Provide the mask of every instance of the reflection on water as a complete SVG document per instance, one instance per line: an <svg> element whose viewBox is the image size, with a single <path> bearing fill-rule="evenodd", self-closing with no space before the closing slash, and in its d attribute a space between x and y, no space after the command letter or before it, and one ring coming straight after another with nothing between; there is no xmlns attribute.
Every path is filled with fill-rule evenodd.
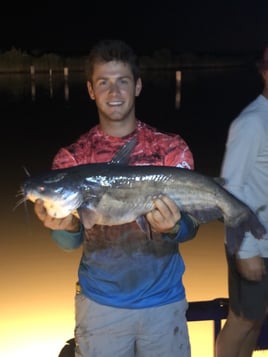
<svg viewBox="0 0 268 357"><path fill-rule="evenodd" d="M50 99L53 99L54 95L54 87L55 83L59 83L59 78L54 78L53 72L50 68L48 75L49 95ZM63 74L64 82L64 97L65 101L69 101L69 73L68 68L64 68ZM30 70L31 76L31 96L33 101L37 100L36 99L36 87L37 85L36 80L36 76L35 72L31 71ZM54 79L54 84L53 82Z"/></svg>
<svg viewBox="0 0 268 357"><path fill-rule="evenodd" d="M21 102L30 98L34 101L42 96L47 94L51 100L62 91L65 100L69 101L69 88L70 86L82 85L85 80L84 74L79 72L74 74L75 73L70 74L64 67L63 73L49 71L46 73L31 73L31 71L22 74L16 73L15 74L9 73L0 73L0 94L1 100L4 96L10 102Z"/></svg>
<svg viewBox="0 0 268 357"><path fill-rule="evenodd" d="M179 109L181 101L181 71L177 71L175 72L176 84L175 101L175 108L178 109Z"/></svg>
<svg viewBox="0 0 268 357"><path fill-rule="evenodd" d="M33 85L30 74L20 75L0 75L0 106L2 123L5 123L5 131L1 130L1 183L0 187L1 199L0 253L2 290L0 299L1 313L0 332L1 338L0 355L7 357L38 357L56 356L67 340L73 337L74 312L73 299L80 251L69 253L63 252L52 242L49 232L37 220L32 211L32 204L28 203L28 212L22 204L14 210L15 205L19 198L16 195L25 176L24 166L33 173L49 168L53 156L60 146L70 143L79 135L96 123L96 111L94 102L90 101L87 93L84 73L69 73L67 80L62 73L36 74ZM137 117L163 130L178 132L186 139L194 154L197 168L205 173L218 174L227 130L229 123L242 107L258 93L259 88L252 71L235 69L226 71L185 71L181 73L180 92L181 96L179 108L175 106L178 86L175 73L167 71L149 71L144 74L142 95L137 99ZM181 246L182 253L185 258L186 270L184 280L188 301L207 300L227 296L226 279L226 269L223 246L223 225L217 222L202 227L194 240ZM212 326L211 322L190 323L189 324L193 357L213 357Z"/></svg>

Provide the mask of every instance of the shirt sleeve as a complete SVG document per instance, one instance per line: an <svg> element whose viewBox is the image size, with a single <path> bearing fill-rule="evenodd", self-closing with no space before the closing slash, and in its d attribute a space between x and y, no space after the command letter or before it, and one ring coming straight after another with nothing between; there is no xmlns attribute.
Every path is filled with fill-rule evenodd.
<svg viewBox="0 0 268 357"><path fill-rule="evenodd" d="M230 127L227 140L221 173L221 175L225 181L225 188L235 195L237 197L250 206L250 202L248 202L245 192L245 183L250 172L254 166L259 148L259 141L255 139L262 137L262 129L256 114L250 113L243 116L233 122ZM251 234L247 232L237 255L242 258L246 258L259 255L259 251L257 242Z"/></svg>
<svg viewBox="0 0 268 357"><path fill-rule="evenodd" d="M166 151L165 160L165 165L168 166L174 166L189 169L193 169L194 167L194 162L192 153L189 147L186 143L181 137L177 135L172 140L169 144L169 146Z"/></svg>
<svg viewBox="0 0 268 357"><path fill-rule="evenodd" d="M74 156L70 151L65 148L61 148L55 156L52 163L52 169L60 169L78 165L78 163Z"/></svg>
<svg viewBox="0 0 268 357"><path fill-rule="evenodd" d="M191 216L187 214L183 212L181 213L180 228L176 236L172 237L171 237L167 234L163 235L164 240L174 241L178 243L180 243L185 242L194 238L198 230L199 226L195 220L194 218L190 217Z"/></svg>
<svg viewBox="0 0 268 357"><path fill-rule="evenodd" d="M82 224L79 232L71 232L63 230L52 230L51 232L52 238L56 243L58 246L64 250L68 251L76 249L80 247L83 241L83 229Z"/></svg>
<svg viewBox="0 0 268 357"><path fill-rule="evenodd" d="M260 142L256 138L262 137L261 128L258 120L249 115L241 120L234 121L229 130L229 132L225 151L221 173L226 182L225 186L233 193L241 199L246 199L244 192L245 182L251 170L256 159L259 148L258 143Z"/></svg>

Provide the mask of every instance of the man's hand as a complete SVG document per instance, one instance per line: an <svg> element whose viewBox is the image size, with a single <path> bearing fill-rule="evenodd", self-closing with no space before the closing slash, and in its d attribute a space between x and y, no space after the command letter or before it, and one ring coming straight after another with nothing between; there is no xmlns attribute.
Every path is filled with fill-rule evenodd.
<svg viewBox="0 0 268 357"><path fill-rule="evenodd" d="M147 212L146 218L150 225L152 230L156 232L163 233L170 233L175 234L178 233L174 231L174 227L177 227L177 231L179 230L179 226L177 224L180 219L181 219L181 215L180 211L178 207L173 200L166 196L160 196L156 198L154 203L155 205L154 209L148 213Z"/></svg>
<svg viewBox="0 0 268 357"><path fill-rule="evenodd" d="M80 221L77 217L72 214L71 214L64 218L59 219L57 218L52 217L47 214L46 208L45 208L42 200L38 199L34 204L34 209L35 213L39 219L43 222L44 226L50 229L55 230L64 230L72 232L78 232L80 229Z"/></svg>
<svg viewBox="0 0 268 357"><path fill-rule="evenodd" d="M237 269L242 276L248 280L253 281L260 281L262 278L266 273L265 265L262 257L258 256L254 256L254 257L244 259L238 258L236 259Z"/></svg>

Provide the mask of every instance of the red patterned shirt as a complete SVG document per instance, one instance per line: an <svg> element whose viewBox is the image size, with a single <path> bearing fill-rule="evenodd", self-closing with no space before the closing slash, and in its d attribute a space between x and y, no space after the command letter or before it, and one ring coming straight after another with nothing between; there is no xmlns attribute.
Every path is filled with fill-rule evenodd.
<svg viewBox="0 0 268 357"><path fill-rule="evenodd" d="M83 251L78 274L82 292L89 298L101 304L126 308L142 308L154 306L159 306L181 300L185 297L185 290L183 285L182 278L185 269L183 260L178 251L178 244L175 240L166 241L160 233L152 232L153 239L149 241L145 232L141 230L136 222L126 224L110 226L95 225L90 229L84 231L83 244ZM143 165L176 166L190 169L194 167L192 154L186 143L179 135L161 132L146 124L138 121L134 132L124 137L112 137L101 131L100 126L96 126L83 135L74 143L65 148L61 148L55 157L52 165L53 169L64 168L77 165L110 161L123 145L134 137L138 140L130 156L128 165ZM59 231L53 231L54 238L57 242L62 241L67 242L70 232L67 237Z"/></svg>
<svg viewBox="0 0 268 357"><path fill-rule="evenodd" d="M101 130L99 125L94 127L86 133L81 136L76 142L65 148L61 148L54 159L52 169L63 168L84 164L100 162L109 162L124 144L130 140L133 136L137 136L137 143L130 156L129 165L155 165L176 166L191 169L194 167L192 154L184 140L179 135L171 133L163 133L143 122L137 121L136 131L124 137L115 137L107 135Z"/></svg>

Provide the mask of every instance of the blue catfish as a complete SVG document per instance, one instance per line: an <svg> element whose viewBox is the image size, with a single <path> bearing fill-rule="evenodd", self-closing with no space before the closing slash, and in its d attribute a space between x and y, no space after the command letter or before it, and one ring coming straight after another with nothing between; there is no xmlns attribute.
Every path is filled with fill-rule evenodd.
<svg viewBox="0 0 268 357"><path fill-rule="evenodd" d="M227 246L230 252L234 253L238 250L246 231L250 232L259 240L267 232L255 213L244 203L226 190L217 180L192 170L175 167L161 166L127 166L127 158L135 143L126 144L123 148L111 162L80 165L63 169L52 170L46 173L26 178L22 188L25 200L29 200L33 202L37 199L42 199L49 215L58 218L62 218L72 213L78 215L86 228L90 228L94 225L118 225L136 221L141 226L145 215L154 208L154 199L160 195L166 195L175 201L180 210L194 217L198 224L202 224L217 220L223 221L227 230Z"/></svg>

